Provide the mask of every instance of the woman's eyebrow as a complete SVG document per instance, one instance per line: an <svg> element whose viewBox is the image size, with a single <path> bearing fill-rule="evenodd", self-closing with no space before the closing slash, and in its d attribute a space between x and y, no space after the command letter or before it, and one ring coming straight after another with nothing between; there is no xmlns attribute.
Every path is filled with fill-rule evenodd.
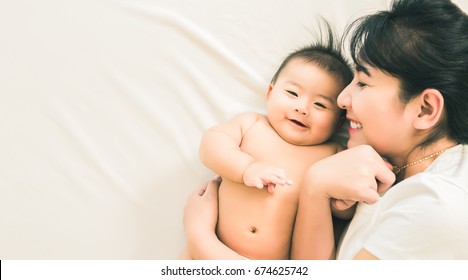
<svg viewBox="0 0 468 280"><path fill-rule="evenodd" d="M357 72L362 72L368 76L371 77L371 75L368 69L365 67L359 64L356 64L355 68Z"/></svg>

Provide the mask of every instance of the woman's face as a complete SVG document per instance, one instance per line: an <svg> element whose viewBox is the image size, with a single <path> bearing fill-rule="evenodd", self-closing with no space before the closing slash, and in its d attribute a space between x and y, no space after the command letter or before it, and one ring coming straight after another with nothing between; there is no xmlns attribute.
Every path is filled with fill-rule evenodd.
<svg viewBox="0 0 468 280"><path fill-rule="evenodd" d="M390 158L400 154L408 148L414 140L410 114L405 110L405 106L399 99L400 83L398 79L376 68L365 65L362 67L356 67L354 80L344 89L338 97L338 105L347 110L346 118L350 121L348 148L363 144L370 145L383 156Z"/></svg>

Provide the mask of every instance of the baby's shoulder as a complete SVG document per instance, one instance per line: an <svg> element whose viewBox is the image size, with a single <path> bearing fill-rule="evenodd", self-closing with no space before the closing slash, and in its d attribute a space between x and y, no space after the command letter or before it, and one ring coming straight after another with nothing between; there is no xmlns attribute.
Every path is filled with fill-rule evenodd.
<svg viewBox="0 0 468 280"><path fill-rule="evenodd" d="M253 123L260 120L266 119L266 116L256 112L242 112L235 116L236 119L241 120L247 122Z"/></svg>
<svg viewBox="0 0 468 280"><path fill-rule="evenodd" d="M240 124L240 125L243 131L247 131L248 130L255 124L259 123L263 123L267 120L266 116L256 112L242 112L244 113L240 113L233 118Z"/></svg>

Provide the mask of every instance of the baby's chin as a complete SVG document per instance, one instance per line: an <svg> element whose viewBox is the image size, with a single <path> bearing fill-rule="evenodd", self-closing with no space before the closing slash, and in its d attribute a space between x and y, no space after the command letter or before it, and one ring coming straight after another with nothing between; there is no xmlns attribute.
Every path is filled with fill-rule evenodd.
<svg viewBox="0 0 468 280"><path fill-rule="evenodd" d="M284 140L289 143L296 146L312 146L322 144L326 142L327 141L312 141L309 139L300 139L294 138L282 137L283 139Z"/></svg>

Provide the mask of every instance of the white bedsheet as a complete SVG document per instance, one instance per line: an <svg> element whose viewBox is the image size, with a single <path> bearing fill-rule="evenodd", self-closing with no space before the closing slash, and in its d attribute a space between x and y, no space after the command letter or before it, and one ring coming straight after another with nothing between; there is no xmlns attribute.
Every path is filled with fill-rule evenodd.
<svg viewBox="0 0 468 280"><path fill-rule="evenodd" d="M175 259L184 247L182 216L184 202L191 191L213 175L198 160L198 146L203 130L246 110L264 112L264 95L270 78L283 58L290 52L313 38L318 14L324 16L341 31L349 19L386 7L385 1L367 0L286 0L282 1L152 0L0 0L0 259ZM467 2L459 1L466 9Z"/></svg>

